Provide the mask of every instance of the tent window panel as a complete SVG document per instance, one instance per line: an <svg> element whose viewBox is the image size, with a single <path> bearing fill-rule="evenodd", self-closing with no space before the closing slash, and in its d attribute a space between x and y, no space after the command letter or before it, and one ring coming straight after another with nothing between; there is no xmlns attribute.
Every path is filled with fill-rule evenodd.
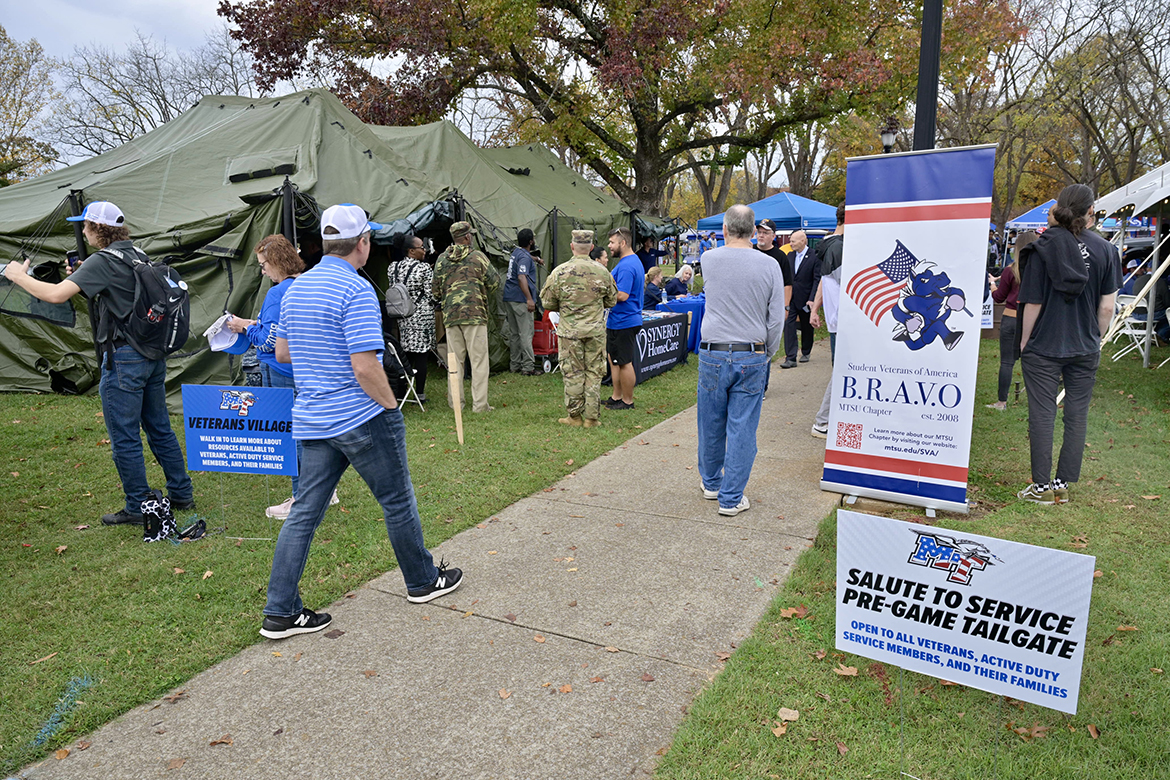
<svg viewBox="0 0 1170 780"><path fill-rule="evenodd" d="M5 280L2 285L9 288L0 299L0 313L11 316L41 320L56 325L71 328L75 326L76 317L74 307L70 301L57 304L41 301ZM57 263L47 262L32 267L34 277L51 284L59 283L62 279L60 267Z"/></svg>
<svg viewBox="0 0 1170 780"><path fill-rule="evenodd" d="M292 175L298 171L299 146L286 149L276 150L229 159L226 174L228 182L236 183L276 176Z"/></svg>

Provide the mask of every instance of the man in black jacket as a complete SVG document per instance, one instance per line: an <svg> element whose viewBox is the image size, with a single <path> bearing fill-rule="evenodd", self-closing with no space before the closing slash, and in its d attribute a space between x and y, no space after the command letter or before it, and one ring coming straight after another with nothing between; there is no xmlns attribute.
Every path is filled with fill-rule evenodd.
<svg viewBox="0 0 1170 780"><path fill-rule="evenodd" d="M811 312L809 303L819 287L821 272L820 264L809 250L807 236L803 230L798 230L790 236L791 251L788 256L789 264L792 269L792 294L784 329L784 343L786 358L781 365L782 369L797 367L797 329L799 325L801 348L800 362L808 362L813 343L814 329L810 321Z"/></svg>

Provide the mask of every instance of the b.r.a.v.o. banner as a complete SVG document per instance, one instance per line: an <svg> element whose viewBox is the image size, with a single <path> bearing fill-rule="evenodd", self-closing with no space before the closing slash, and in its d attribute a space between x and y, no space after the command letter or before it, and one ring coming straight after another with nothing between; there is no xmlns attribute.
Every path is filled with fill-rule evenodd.
<svg viewBox="0 0 1170 780"><path fill-rule="evenodd" d="M966 513L966 487L978 354L995 147L986 146L860 158L848 160L841 296L828 438L822 489Z"/></svg>
<svg viewBox="0 0 1170 780"><path fill-rule="evenodd" d="M185 438L188 469L194 471L212 471L280 475L296 475L298 466L291 422L294 390L286 388L182 385L182 392Z"/></svg>
<svg viewBox="0 0 1170 780"><path fill-rule="evenodd" d="M837 512L836 648L935 677L1073 714L1077 709L1095 557L841 510Z"/></svg>

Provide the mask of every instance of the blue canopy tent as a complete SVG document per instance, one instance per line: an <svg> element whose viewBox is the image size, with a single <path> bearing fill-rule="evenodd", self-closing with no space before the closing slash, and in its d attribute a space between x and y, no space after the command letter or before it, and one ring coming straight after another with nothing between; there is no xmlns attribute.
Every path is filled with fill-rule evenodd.
<svg viewBox="0 0 1170 780"><path fill-rule="evenodd" d="M769 218L773 220L780 231L791 231L799 229L822 229L831 231L836 228L836 208L822 203L786 192L782 192L748 205L754 210L757 223L762 219ZM721 213L698 220L697 226L700 231L722 230L724 215Z"/></svg>
<svg viewBox="0 0 1170 780"><path fill-rule="evenodd" d="M1034 230L1048 227L1048 213L1057 201L1053 199L1007 222L1006 227L1010 230Z"/></svg>

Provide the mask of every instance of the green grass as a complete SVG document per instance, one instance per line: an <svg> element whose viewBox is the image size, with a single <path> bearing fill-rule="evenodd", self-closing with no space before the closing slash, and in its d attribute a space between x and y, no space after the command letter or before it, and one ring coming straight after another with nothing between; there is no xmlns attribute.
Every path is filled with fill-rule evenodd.
<svg viewBox="0 0 1170 780"><path fill-rule="evenodd" d="M763 620L694 704L656 773L663 780L710 778L900 778L902 770L922 780L1005 778L1117 778L1139 780L1170 777L1170 732L1162 718L1170 705L1169 675L1151 670L1170 669L1170 615L1167 610L1170 473L1167 429L1170 418L1170 374L1142 370L1138 361L1102 362L1090 415L1088 443L1081 482L1072 487L1072 503L1058 508L1020 503L1013 494L1029 481L1026 398L1001 413L983 407L994 400L998 343L982 342L971 464L971 496L978 504L969 516L941 514L936 524L1015 541L1093 554L1102 573L1094 584L1078 715L1071 716L879 664L834 650L835 514L823 521L814 547L805 552ZM772 733L780 706L800 711L799 717L780 738ZM1048 726L1046 736L1026 741L1004 726ZM783 619L780 609L803 604L810 610L806 618ZM889 516L924 520L921 511L898 507ZM840 662L858 669L857 677L842 677L832 671ZM1075 536L1088 538L1085 549L1073 547ZM1099 729L1099 739L1090 737L1089 724ZM1118 632L1121 625L1136 626L1136 631Z"/></svg>
<svg viewBox="0 0 1170 780"><path fill-rule="evenodd" d="M288 478L193 473L199 515L224 532L193 543L143 545L139 528L101 526L100 515L123 506L97 397L0 395L0 427L4 443L0 484L0 593L5 612L0 631L5 662L0 668L0 772L18 769L257 641L273 545L280 523L264 518L264 507L284 501L290 490ZM638 387L634 412L604 413L602 429L569 429L555 422L564 414L561 375L532 378L506 374L491 379L489 395L496 411L486 416L465 414L466 445L457 445L453 414L444 404L445 377L434 368L427 389L432 401L424 415L417 407L406 408L408 454L427 545L431 547L580 467L633 435L694 404L698 361L693 360ZM378 506L352 469L339 485L340 506L331 508L317 534L300 587L306 604L320 608L396 565ZM72 679L88 675L96 682L64 720L64 727L40 748L32 744ZM148 457L150 483L162 486L161 469Z"/></svg>

